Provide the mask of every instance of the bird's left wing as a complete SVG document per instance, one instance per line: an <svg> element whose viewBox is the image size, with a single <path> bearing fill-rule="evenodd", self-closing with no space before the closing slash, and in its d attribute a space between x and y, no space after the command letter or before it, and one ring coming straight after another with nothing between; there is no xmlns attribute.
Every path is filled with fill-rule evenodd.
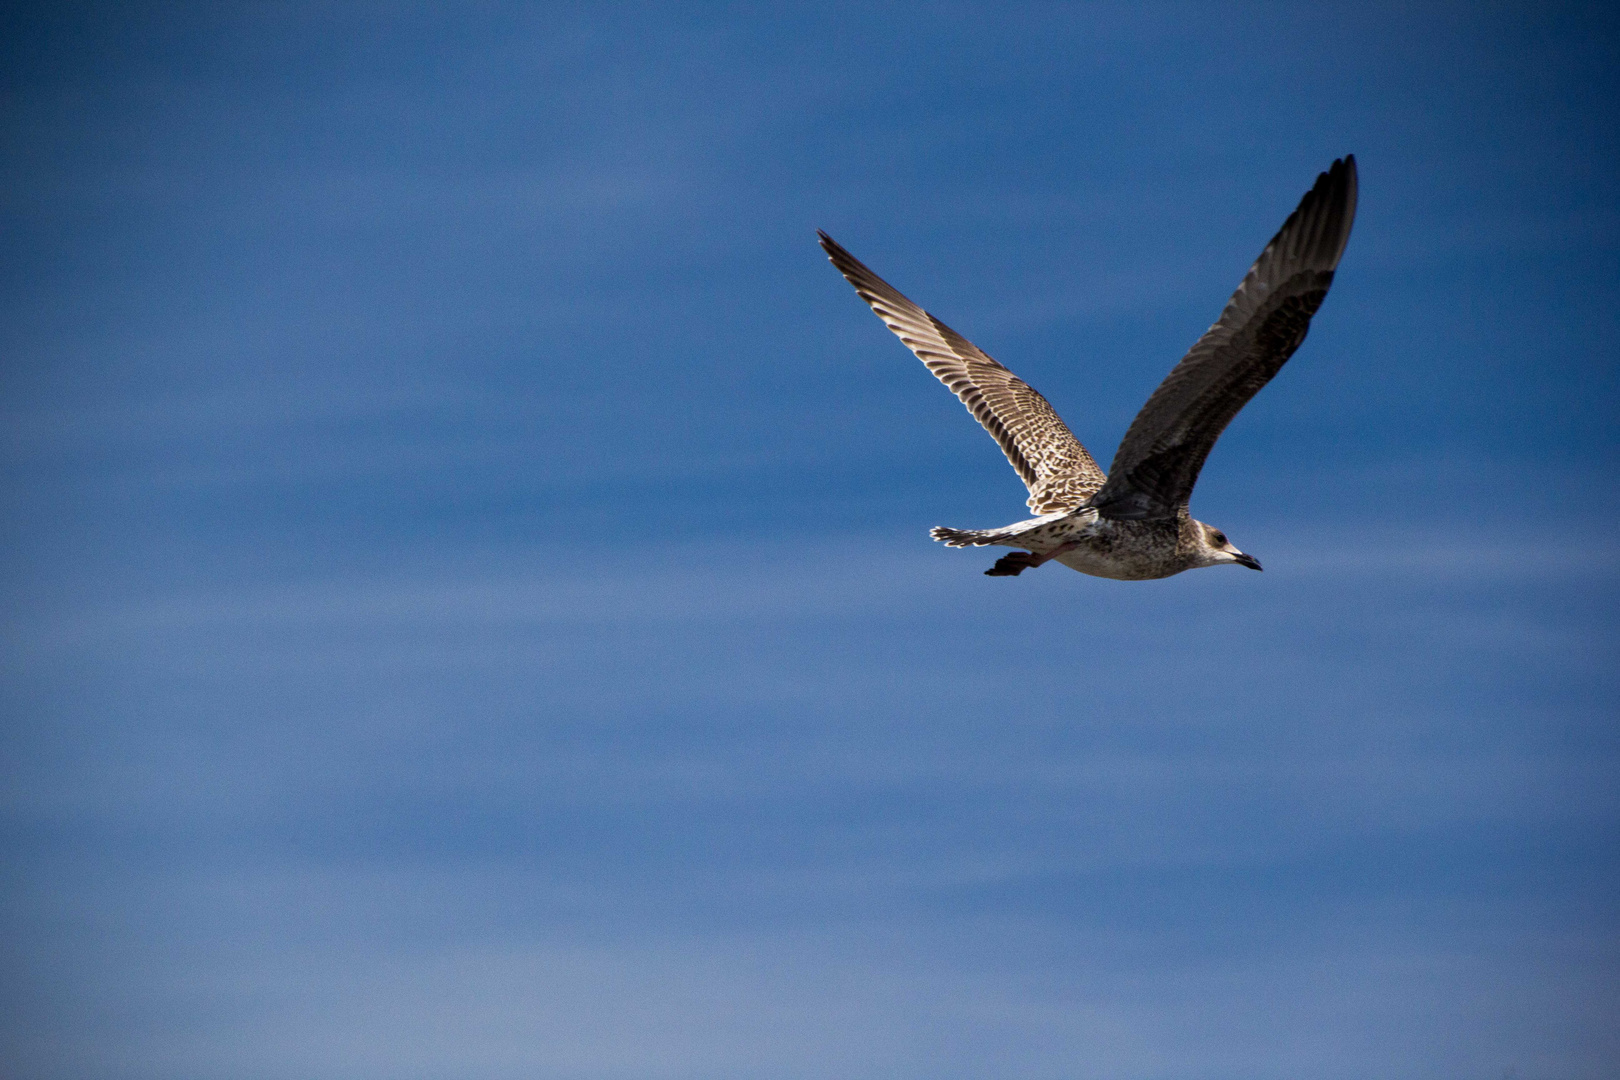
<svg viewBox="0 0 1620 1080"><path fill-rule="evenodd" d="M1029 490L1028 506L1039 515L1074 509L1102 488L1107 477L1042 395L957 333L907 299L824 233L818 233L830 260L882 320L942 383L949 387L996 440Z"/></svg>
<svg viewBox="0 0 1620 1080"><path fill-rule="evenodd" d="M1143 520L1175 517L1186 504L1207 455L1230 420L1270 380L1303 341L1311 319L1326 295L1350 233L1357 201L1357 177L1354 156L1347 156L1321 175L1253 265L1219 318L1164 380L1133 421L1113 459L1107 483L1091 502L1105 518Z"/></svg>

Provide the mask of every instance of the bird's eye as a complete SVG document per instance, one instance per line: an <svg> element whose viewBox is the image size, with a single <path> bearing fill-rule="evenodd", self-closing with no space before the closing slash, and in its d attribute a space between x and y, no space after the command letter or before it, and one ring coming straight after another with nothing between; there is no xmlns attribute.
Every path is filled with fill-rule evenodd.
<svg viewBox="0 0 1620 1080"><path fill-rule="evenodd" d="M1213 539L1216 544L1224 546L1228 543L1226 536L1221 531L1215 531L1213 534Z"/></svg>

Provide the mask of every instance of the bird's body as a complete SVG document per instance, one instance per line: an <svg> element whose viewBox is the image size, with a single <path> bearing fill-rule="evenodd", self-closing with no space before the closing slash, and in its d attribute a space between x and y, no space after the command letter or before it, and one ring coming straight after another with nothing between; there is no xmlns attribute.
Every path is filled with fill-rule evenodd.
<svg viewBox="0 0 1620 1080"><path fill-rule="evenodd" d="M930 535L952 547L1005 546L1028 550L1033 560L1016 555L1004 557L989 573L993 576L1010 576L1051 559L1089 575L1120 580L1144 580L1166 577L1194 568L1228 562L1247 564L1253 561L1221 541L1210 540L1208 533L1215 531L1184 512L1170 519L1124 520L1103 517L1094 507L1083 507L1077 510L1054 513L992 530L964 530L936 527Z"/></svg>
<svg viewBox="0 0 1620 1080"><path fill-rule="evenodd" d="M880 317L994 436L1030 491L1028 506L1042 516L992 530L933 529L932 536L950 546L1004 546L1021 550L1000 559L986 574L1011 577L1052 559L1088 575L1124 580L1154 579L1205 566L1233 563L1259 570L1261 564L1232 545L1220 531L1189 516L1188 501L1202 465L1221 431L1299 346L1330 285L1353 221L1357 190L1354 158L1349 156L1323 173L1247 274L1220 317L1160 385L1132 423L1106 475L1040 393L880 279L823 232L822 245L833 263Z"/></svg>

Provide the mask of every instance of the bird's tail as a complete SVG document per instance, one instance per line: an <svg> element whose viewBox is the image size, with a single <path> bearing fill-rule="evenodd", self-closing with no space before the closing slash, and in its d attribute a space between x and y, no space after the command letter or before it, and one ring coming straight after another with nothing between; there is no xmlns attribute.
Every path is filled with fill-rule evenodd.
<svg viewBox="0 0 1620 1080"><path fill-rule="evenodd" d="M929 531L932 538L952 547L985 546L1005 542L1007 530L1003 529L991 530L967 530L944 527L935 527Z"/></svg>
<svg viewBox="0 0 1620 1080"><path fill-rule="evenodd" d="M974 530L934 527L930 533L933 538L952 547L982 546L995 545L1029 549L1037 552L1046 550L1071 538L1075 531L1096 523L1097 517L1095 511L1060 511L994 529Z"/></svg>

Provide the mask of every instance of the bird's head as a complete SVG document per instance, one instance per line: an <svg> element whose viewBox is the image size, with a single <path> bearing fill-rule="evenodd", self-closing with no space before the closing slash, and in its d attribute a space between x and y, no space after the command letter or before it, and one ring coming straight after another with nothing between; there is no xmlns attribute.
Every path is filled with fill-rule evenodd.
<svg viewBox="0 0 1620 1080"><path fill-rule="evenodd" d="M1201 540L1200 565L1206 566L1233 563L1258 571L1262 569L1258 560L1236 548L1219 529L1201 522L1196 522Z"/></svg>

